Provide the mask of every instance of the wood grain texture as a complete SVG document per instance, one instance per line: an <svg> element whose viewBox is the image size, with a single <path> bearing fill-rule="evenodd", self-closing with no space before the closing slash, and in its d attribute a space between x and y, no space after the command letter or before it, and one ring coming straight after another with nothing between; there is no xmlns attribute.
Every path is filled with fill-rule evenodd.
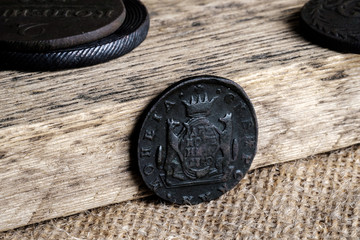
<svg viewBox="0 0 360 240"><path fill-rule="evenodd" d="M136 159L130 158L130 137L138 117L149 102L169 85L186 77L203 74L212 74L231 79L240 84L251 98L257 113L259 124L259 149L252 168L293 160L359 143L360 129L360 55L344 54L319 47L305 40L297 31L299 10L305 1L290 0L256 1L235 0L201 0L197 1L143 0L151 15L151 26L147 40L133 52L119 59L103 64L81 69L53 72L23 72L3 70L0 75L0 230L5 230L56 217L68 215L88 209L149 195L134 169Z"/></svg>

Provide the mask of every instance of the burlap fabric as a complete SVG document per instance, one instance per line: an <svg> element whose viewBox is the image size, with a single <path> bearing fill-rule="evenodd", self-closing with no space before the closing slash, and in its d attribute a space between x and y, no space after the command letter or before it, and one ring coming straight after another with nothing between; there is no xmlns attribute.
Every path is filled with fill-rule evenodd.
<svg viewBox="0 0 360 240"><path fill-rule="evenodd" d="M127 202L107 207L96 209L76 215L18 229L0 234L0 239L360 239L360 146L356 146L332 153L319 155L308 159L260 169L253 171L234 189L218 200L194 206L176 206L159 202L156 198L151 198Z"/></svg>

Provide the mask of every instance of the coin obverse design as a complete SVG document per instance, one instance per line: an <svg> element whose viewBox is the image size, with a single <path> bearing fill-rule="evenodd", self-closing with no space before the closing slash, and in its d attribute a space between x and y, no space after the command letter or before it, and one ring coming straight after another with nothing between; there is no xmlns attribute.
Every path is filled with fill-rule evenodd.
<svg viewBox="0 0 360 240"><path fill-rule="evenodd" d="M333 47L342 50L354 52L359 52L360 48L360 0L310 0L303 8L301 12L301 18L303 26L311 33L308 35L315 39L319 44L323 44L331 48Z"/></svg>
<svg viewBox="0 0 360 240"><path fill-rule="evenodd" d="M40 52L15 51L5 48L0 48L0 66L6 69L37 70L55 70L81 67L93 65L105 62L119 57L131 51L142 43L146 38L148 31L150 22L148 13L145 6L139 0L123 0L126 11L126 16L122 25L113 33L107 36L92 42L64 49L53 50Z"/></svg>
<svg viewBox="0 0 360 240"><path fill-rule="evenodd" d="M137 150L139 170L147 186L158 196L167 201L178 204L195 204L216 199L238 184L250 167L256 152L258 133L257 121L254 109L248 97L242 88L232 81L214 76L199 76L182 81L169 88L152 104L146 115L139 134Z"/></svg>
<svg viewBox="0 0 360 240"><path fill-rule="evenodd" d="M0 5L0 44L8 49L26 51L41 51L58 49L70 47L94 41L101 38L109 35L114 32L120 27L124 20L126 15L126 11L122 0L103 0L99 2L98 0L1 0Z"/></svg>

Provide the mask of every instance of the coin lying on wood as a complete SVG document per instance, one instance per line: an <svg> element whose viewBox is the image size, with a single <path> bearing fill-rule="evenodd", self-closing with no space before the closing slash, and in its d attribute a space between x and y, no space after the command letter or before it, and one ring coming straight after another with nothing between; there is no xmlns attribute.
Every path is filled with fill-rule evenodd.
<svg viewBox="0 0 360 240"><path fill-rule="evenodd" d="M302 26L306 29L305 34L310 38L320 45L337 50L360 53L360 1L356 0L310 0L302 9L301 14Z"/></svg>
<svg viewBox="0 0 360 240"><path fill-rule="evenodd" d="M122 0L105 0L101 1L93 0L2 0L0 3L0 42L1 46L9 50L34 51L42 51L58 49L70 47L94 41L107 36L116 31L124 21L126 13L125 7Z"/></svg>
<svg viewBox="0 0 360 240"><path fill-rule="evenodd" d="M240 86L229 80L213 76L199 76L182 81L170 87L157 99L150 105L142 124L138 139L137 153L139 169L146 184L155 194L167 201L178 204L194 204L215 199L231 189L238 184L250 167L256 152L258 133L257 121L254 109L247 95Z"/></svg>
<svg viewBox="0 0 360 240"><path fill-rule="evenodd" d="M60 49L41 51L35 51L13 50L5 45L0 45L0 65L4 68L15 69L38 70L57 70L61 69L83 67L105 62L121 56L129 52L141 44L145 39L147 35L149 27L149 15L144 5L139 0L123 0L125 8L123 12L127 12L124 20L120 27L111 34L91 42L86 43L70 47ZM104 13L108 5L94 1L94 6L103 6L97 8ZM63 2L68 0L46 0L37 0L40 2ZM30 28L28 33L40 33L39 28ZM98 13L103 17L98 11L94 10L92 14ZM80 23L77 21L73 21L75 26ZM113 16L110 9L107 13ZM69 0L71 2L76 2L79 0ZM37 46L34 40L33 47ZM86 4L90 10L90 4ZM31 1L29 0L19 0L22 1ZM68 12L74 14L77 12ZM20 13L24 14L24 10ZM87 12L90 16L90 11ZM80 13L85 15L85 12ZM119 5L121 10L121 5Z"/></svg>

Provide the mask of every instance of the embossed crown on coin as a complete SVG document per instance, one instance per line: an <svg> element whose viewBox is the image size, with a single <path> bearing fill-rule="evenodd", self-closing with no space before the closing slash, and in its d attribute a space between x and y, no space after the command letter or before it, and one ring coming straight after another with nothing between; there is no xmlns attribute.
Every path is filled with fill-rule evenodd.
<svg viewBox="0 0 360 240"><path fill-rule="evenodd" d="M187 101L186 100L182 101L185 104L188 116L192 117L197 116L206 116L210 115L212 106L216 98L217 97L215 97L210 100L209 99L207 94L205 92L205 95L203 99L202 99L200 95L196 97L194 96L191 97L191 100Z"/></svg>

